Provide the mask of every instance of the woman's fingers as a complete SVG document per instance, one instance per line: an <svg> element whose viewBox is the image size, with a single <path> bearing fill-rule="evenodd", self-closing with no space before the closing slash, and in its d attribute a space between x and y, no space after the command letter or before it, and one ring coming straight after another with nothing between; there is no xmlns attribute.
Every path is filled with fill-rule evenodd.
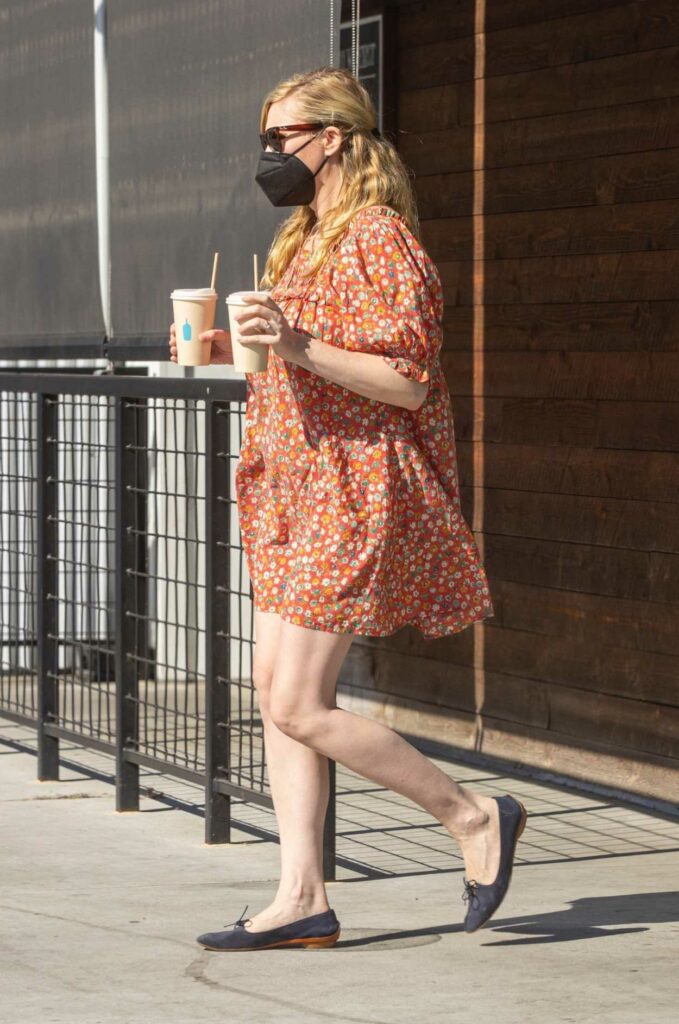
<svg viewBox="0 0 679 1024"><path fill-rule="evenodd" d="M272 328L275 327L273 319L269 317L266 318L261 316L247 321L241 324L239 333L243 336L267 334L272 332Z"/></svg>
<svg viewBox="0 0 679 1024"><path fill-rule="evenodd" d="M241 293L241 297L246 305L239 310L234 310L233 314L237 323L242 324L255 317L259 317L265 319L270 319L272 313L283 313L278 305L271 297L269 293L260 293Z"/></svg>
<svg viewBox="0 0 679 1024"><path fill-rule="evenodd" d="M220 342L228 338L230 339L230 332L215 328L200 333L199 338L204 341Z"/></svg>
<svg viewBox="0 0 679 1024"><path fill-rule="evenodd" d="M213 364L233 364L233 357L231 341L231 334L229 330L214 329L201 334L201 337L212 341L210 363Z"/></svg>
<svg viewBox="0 0 679 1024"><path fill-rule="evenodd" d="M263 305L259 303L253 303L234 313L234 317L239 326L239 331L242 336L247 337L254 335L267 335L274 334L280 331L284 324L284 318L281 309L274 301L270 299L270 305Z"/></svg>
<svg viewBox="0 0 679 1024"><path fill-rule="evenodd" d="M239 323L244 322L253 317L266 317L271 311L277 307L273 305L267 306L260 303L253 303L234 313L234 318Z"/></svg>
<svg viewBox="0 0 679 1024"><path fill-rule="evenodd" d="M201 332L199 336L201 340L212 342L211 363L221 363L232 364L233 360L230 330L212 329L207 331ZM169 348L171 361L177 363L177 342L174 323L170 325Z"/></svg>

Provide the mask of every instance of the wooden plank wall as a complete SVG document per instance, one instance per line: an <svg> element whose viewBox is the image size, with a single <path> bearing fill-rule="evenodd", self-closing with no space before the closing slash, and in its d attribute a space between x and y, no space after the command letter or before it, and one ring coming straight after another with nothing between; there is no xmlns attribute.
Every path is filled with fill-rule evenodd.
<svg viewBox="0 0 679 1024"><path fill-rule="evenodd" d="M480 167L474 172L475 64L474 3L466 0L427 0L388 8L396 26L399 150L415 174L424 244L439 266L445 290L446 332L442 358L453 402L463 512L471 526L474 501L482 502L485 560L496 609L495 617L452 637L428 641L410 626L391 637L357 639L340 678L341 705L377 715L403 731L676 804L679 772L679 7L675 0L485 0L485 52ZM473 496L472 385L473 282L474 229L482 235L484 394L476 403L483 420L483 487ZM479 738L474 719L474 630L483 628L483 734ZM481 195L480 217L472 218L474 184Z"/></svg>

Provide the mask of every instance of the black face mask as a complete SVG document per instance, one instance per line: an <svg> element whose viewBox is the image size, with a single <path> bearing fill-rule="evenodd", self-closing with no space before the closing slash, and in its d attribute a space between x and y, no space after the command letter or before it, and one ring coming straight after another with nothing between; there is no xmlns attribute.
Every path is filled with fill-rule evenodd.
<svg viewBox="0 0 679 1024"><path fill-rule="evenodd" d="M311 142L313 138L299 146L293 153L262 152L259 157L255 179L273 205L278 207L283 206L307 205L315 198L315 177L329 157L324 158L316 172L312 172L303 161L294 155Z"/></svg>

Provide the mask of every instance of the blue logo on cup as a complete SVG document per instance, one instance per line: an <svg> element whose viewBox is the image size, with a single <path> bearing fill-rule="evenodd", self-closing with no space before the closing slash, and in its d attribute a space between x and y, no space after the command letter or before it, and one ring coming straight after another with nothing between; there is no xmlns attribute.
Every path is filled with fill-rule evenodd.
<svg viewBox="0 0 679 1024"><path fill-rule="evenodd" d="M183 340L190 341L192 336L192 332L191 325L187 319L186 319L182 329L183 333Z"/></svg>

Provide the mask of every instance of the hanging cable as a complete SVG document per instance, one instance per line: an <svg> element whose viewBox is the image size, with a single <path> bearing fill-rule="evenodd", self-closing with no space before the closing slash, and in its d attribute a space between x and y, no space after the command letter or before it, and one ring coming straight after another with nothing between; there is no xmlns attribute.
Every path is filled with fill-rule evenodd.
<svg viewBox="0 0 679 1024"><path fill-rule="evenodd" d="M352 0L351 29L351 46L352 72L355 78L359 79L359 62L360 40L360 0Z"/></svg>
<svg viewBox="0 0 679 1024"><path fill-rule="evenodd" d="M334 58L334 47L335 25L334 0L330 0L330 36L329 59L329 67L335 67Z"/></svg>

